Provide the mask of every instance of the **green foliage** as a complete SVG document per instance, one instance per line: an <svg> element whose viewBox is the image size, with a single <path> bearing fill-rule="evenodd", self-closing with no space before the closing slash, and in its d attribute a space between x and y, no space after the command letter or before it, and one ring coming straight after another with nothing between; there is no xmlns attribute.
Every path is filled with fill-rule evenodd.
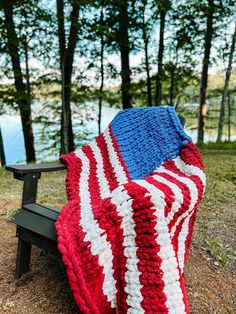
<svg viewBox="0 0 236 314"><path fill-rule="evenodd" d="M224 145L222 144L221 149L213 149L211 144L205 146L201 150L203 157L207 180L206 189L203 201L198 211L197 220L193 241L193 245L197 247L207 254L208 258L217 264L229 267L235 267L236 257L236 249L233 235L235 231L236 211L235 213L236 199L235 187L236 181L236 164L235 166L236 150L234 145L231 149L224 150Z"/></svg>
<svg viewBox="0 0 236 314"><path fill-rule="evenodd" d="M155 86L159 41L158 37L161 11L166 11L165 41L163 66L164 72L162 85L163 89L163 104L175 106L186 118L188 128L193 130L197 128L196 120L198 113L198 107L194 105L199 103L200 85L199 65L202 61L204 41L204 36L206 29L206 17L209 11L209 0L197 1L127 0L129 24L129 46L132 84L131 89L133 97L132 102L135 106L145 106L147 102L147 64L144 53L146 48L148 57L152 97L155 97ZM58 29L56 11L56 1L40 0L41 1L7 1L7 5L13 5L14 21L19 42L19 51L24 83L30 85L30 103L41 102L46 111L35 119L34 123L42 123L44 132L40 135L34 135L45 145L48 140L48 145L40 147L48 154L49 150L56 152L59 148L60 136L60 110L61 102L60 59L58 51ZM78 41L75 52L71 89L71 100L77 110L90 111L90 103L96 105L101 95L104 103L109 106L121 107L120 67L120 40L123 34L119 32L119 17L118 2L106 0L98 1L84 0L76 2L79 6L78 33ZM17 109L17 102L26 95L18 94L13 86L13 75L6 38L5 20L3 9L5 2L0 3L0 113L9 113L14 114ZM222 60L226 62L229 51L229 41L232 31L231 23L235 14L235 5L233 0L214 0L214 17L213 52L211 56L211 66L222 65ZM209 75L207 103L206 130L215 132L219 111L221 95L224 83L224 71ZM229 88L231 99L231 132L235 136L236 112L235 108L236 100L236 73L233 69ZM72 0L64 0L65 18L65 37L68 44L70 26L70 14L72 6ZM102 94L99 90L101 79L101 36L104 41L104 86ZM84 120L74 126L82 126L79 134L83 134L82 127L91 118L89 113L83 116ZM49 119L47 110L51 110L55 116L55 120ZM101 7L104 11L104 18L101 23L100 17ZM26 56L28 56L29 74L26 70ZM229 122L226 114L225 125ZM83 140L85 134L77 140Z"/></svg>
<svg viewBox="0 0 236 314"><path fill-rule="evenodd" d="M224 266L226 266L230 263L232 263L236 261L236 249L235 251L228 245L221 244L219 240L209 237L205 239L205 243L207 251L215 262L219 262L220 263Z"/></svg>

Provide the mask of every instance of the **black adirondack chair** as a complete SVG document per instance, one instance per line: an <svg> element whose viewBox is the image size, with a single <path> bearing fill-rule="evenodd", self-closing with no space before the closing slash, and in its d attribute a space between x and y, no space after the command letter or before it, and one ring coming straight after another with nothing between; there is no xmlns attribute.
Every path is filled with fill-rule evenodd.
<svg viewBox="0 0 236 314"><path fill-rule="evenodd" d="M30 267L31 246L35 245L57 257L59 257L59 253L57 247L57 241L55 231L55 222L60 212L59 209L41 205L36 203L37 195L38 180L40 179L42 172L46 172L57 171L66 169L65 165L61 163L51 163L47 164L36 164L22 165L6 166L5 169L12 172L14 178L23 181L23 187L22 204L12 219L13 223L16 224L16 235L18 238L18 243L16 263L16 270L15 274L16 278L20 278L22 274L28 271Z"/></svg>

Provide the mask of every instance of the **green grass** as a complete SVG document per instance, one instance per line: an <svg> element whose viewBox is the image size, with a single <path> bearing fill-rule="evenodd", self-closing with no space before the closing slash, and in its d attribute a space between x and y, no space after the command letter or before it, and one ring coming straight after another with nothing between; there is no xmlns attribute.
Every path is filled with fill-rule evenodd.
<svg viewBox="0 0 236 314"><path fill-rule="evenodd" d="M236 258L236 250L233 249L230 245L221 243L220 240L216 239L212 237L207 237L209 238L205 238L205 243L206 250L212 259L216 262L220 263L224 266L226 266L231 263L235 262Z"/></svg>
<svg viewBox="0 0 236 314"><path fill-rule="evenodd" d="M235 240L236 228L236 150L215 150L202 148L201 150L204 162L207 180L205 195L202 203L198 211L198 215L193 240L193 245L206 252L211 260L225 266L231 266L235 265L236 259L236 244Z"/></svg>
<svg viewBox="0 0 236 314"><path fill-rule="evenodd" d="M219 150L215 150L201 149L202 155L204 160L204 164L206 173L207 181L206 191L203 203L204 206L208 207L212 207L218 205L222 203L229 204L232 202L235 203L236 201L236 150L229 150L225 151Z"/></svg>
<svg viewBox="0 0 236 314"><path fill-rule="evenodd" d="M39 180L38 191L38 196L37 201L38 203L47 204L47 205L61 208L66 202L65 181L66 171L60 171L58 172L42 173L41 179ZM10 217L15 213L16 206L20 206L21 199L22 195L23 182L18 180L13 179L12 173L0 168L0 190L1 192L0 201L2 201L4 206L6 216Z"/></svg>
<svg viewBox="0 0 236 314"><path fill-rule="evenodd" d="M234 142L229 142L225 141L227 142L214 143L216 142L210 142L206 144L200 144L196 145L201 149L214 150L224 150L222 151L229 150L236 150L236 141Z"/></svg>
<svg viewBox="0 0 236 314"><path fill-rule="evenodd" d="M193 240L193 247L200 249L213 261L225 266L230 266L235 265L236 251L236 243L235 239L236 229L236 150L232 149L223 150L222 149L212 149L213 145L209 147L205 145L201 150L204 161L207 180L207 184L204 199L199 209ZM43 173L42 177L39 181L38 196L38 202L54 206L61 207L66 203L65 188L65 171L61 171L54 173ZM1 196L0 200L3 202L4 212L7 217L11 217L16 209L16 203L20 204L22 188L22 182L13 179L12 174L7 172L3 168L0 171L0 186Z"/></svg>

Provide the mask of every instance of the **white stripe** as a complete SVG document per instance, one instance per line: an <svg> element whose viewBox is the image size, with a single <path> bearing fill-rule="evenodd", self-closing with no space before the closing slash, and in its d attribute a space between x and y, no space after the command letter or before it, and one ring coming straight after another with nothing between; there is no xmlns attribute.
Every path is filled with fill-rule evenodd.
<svg viewBox="0 0 236 314"><path fill-rule="evenodd" d="M186 251L186 241L189 231L189 222L194 212L195 211L192 211L189 216L185 218L181 228L181 230L178 237L178 260L181 273L183 273L184 265L184 259Z"/></svg>
<svg viewBox="0 0 236 314"><path fill-rule="evenodd" d="M96 141L95 140L89 145L93 152L95 158L97 162L96 172L96 176L98 180L99 184L100 191L101 197L102 199L107 197L110 195L110 191L109 184L106 178L104 171L104 166L103 168L104 162L101 153L100 149L98 146Z"/></svg>
<svg viewBox="0 0 236 314"><path fill-rule="evenodd" d="M132 200L122 185L114 190L111 194L111 202L116 206L118 214L123 217L121 227L123 230L123 240L124 254L127 258L126 262L126 266L125 279L126 285L124 289L127 294L127 298L126 303L130 306L126 313L130 314L141 314L145 312L141 305L143 298L141 291L142 287L143 287L140 283L139 278L141 274L138 268L138 264L139 260L136 253L137 251L137 246L135 240L136 236L135 227L135 223L133 217ZM114 149L109 131L107 129L104 133L104 137L106 141L108 149L109 157L119 184L122 184L128 181L127 176L120 162L116 152Z"/></svg>
<svg viewBox="0 0 236 314"><path fill-rule="evenodd" d="M104 133L104 137L106 142L109 156L109 159L112 165L115 172L115 174L119 184L123 184L128 181L127 178L127 176L122 166L115 150L112 143L112 139L110 134L109 129L106 129Z"/></svg>
<svg viewBox="0 0 236 314"><path fill-rule="evenodd" d="M167 219L166 217L167 225L169 225L169 224L173 218L175 213L177 213L179 209L183 203L183 194L181 190L177 185L170 181L166 179L161 176L157 175L153 175L153 179L154 179L167 185L171 188L174 194L174 202L172 203L171 210L168 214ZM174 232L171 232L173 228L174 225L173 224L170 231L170 235L171 239L173 238L174 234ZM178 251L177 253L177 260L179 266L179 260ZM176 230L175 228L174 230ZM182 270L181 271L182 273Z"/></svg>
<svg viewBox="0 0 236 314"><path fill-rule="evenodd" d="M188 178L180 176L177 174L169 170L168 170L162 166L160 168L155 171L165 173L173 177L179 181L183 183L188 187L190 191L191 199L190 205L187 211L186 211L181 215L178 218L173 227L171 231L171 236L173 236L175 232L177 227L182 219L188 216L193 209L198 199L198 190L196 186L192 180Z"/></svg>
<svg viewBox="0 0 236 314"><path fill-rule="evenodd" d="M164 168L165 167L159 167L158 171L166 173L175 178L179 181L185 184L189 188L190 192L191 201L188 210L186 210L183 214L179 216L172 228L171 233L171 237L173 237L176 230L176 229L181 221L186 217L190 215L198 199L198 190L196 186L192 180L188 178L179 176L179 175L171 171ZM179 235L178 238L178 258L179 266L182 273L184 266L185 245L186 237L188 233L188 225L183 224Z"/></svg>
<svg viewBox="0 0 236 314"><path fill-rule="evenodd" d="M174 202L172 203L171 210L168 214L166 220L168 225L170 222L173 219L175 212L176 214L183 203L183 195L181 189L174 183L161 176L157 175L153 175L153 179L157 180L157 181L166 185L173 191L174 195Z"/></svg>
<svg viewBox="0 0 236 314"><path fill-rule="evenodd" d="M183 172L184 174L189 176L194 175L198 176L202 182L202 183L204 187L204 191L205 189L206 181L206 177L204 172L203 171L203 170L196 166L187 164L178 156L178 157L174 159L175 164L177 168Z"/></svg>
<svg viewBox="0 0 236 314"><path fill-rule="evenodd" d="M106 234L104 234L104 230L100 228L97 222L94 218L91 205L91 200L89 190L89 184L90 164L89 160L82 150L80 150L75 154L81 159L82 165L82 169L81 173L79 187L80 185L80 195L81 217L80 223L82 228L85 235L84 241L88 241L91 242L91 247L90 247L92 255L98 256L98 261L99 265L103 267L104 278L103 287L103 292L107 297L108 301L110 301L113 308L115 308L116 304L116 292L115 281L113 277L114 271L112 267L112 262L113 258L112 251L110 243L106 241Z"/></svg>
<svg viewBox="0 0 236 314"><path fill-rule="evenodd" d="M125 279L126 285L124 289L127 294L127 298L126 303L130 306L126 313L133 314L139 314L144 313L144 309L140 306L143 299L141 292L142 286L140 283L139 278L141 274L138 268L138 264L139 260L137 256L137 246L135 240L136 236L135 227L135 222L133 218L132 200L123 186L120 186L111 193L111 201L115 206L116 204L117 212L122 218L121 227L123 230L123 239L124 255L127 259L126 264L127 271L125 273Z"/></svg>
<svg viewBox="0 0 236 314"><path fill-rule="evenodd" d="M189 207L187 211L180 215L174 225L171 231L171 237L173 237L177 227L182 220L187 217L184 221L182 225L181 230L178 237L178 257L179 265L181 272L183 272L184 264L184 258L186 247L186 241L189 230L189 221L193 213L194 208L198 199L198 189L194 182L190 179L185 177L180 176L177 174L161 166L160 168L155 171L159 172L163 172L168 174L175 178L179 181L185 184L189 188L190 192L191 202ZM205 181L205 174L197 167L191 165L187 165L182 159L177 158L173 160L174 162L178 159L176 166L176 168L178 164L178 169L184 174L188 176L194 175L193 174L191 171L202 180L203 177L203 186ZM200 176L198 174L197 169L199 169Z"/></svg>
<svg viewBox="0 0 236 314"><path fill-rule="evenodd" d="M158 254L162 261L160 267L163 273L162 279L164 284L164 292L166 296L166 301L165 303L168 309L168 313L173 314L180 314L185 313L185 306L183 300L183 294L180 285L180 277L178 269L178 266L173 247L171 241L170 235L168 231L168 226L164 215L165 205L164 197L165 197L164 193L156 187L146 181L142 180L135 181L140 185L147 189L151 197L151 201L155 206L155 214L157 218L155 228L157 235L156 240L160 248Z"/></svg>
<svg viewBox="0 0 236 314"><path fill-rule="evenodd" d="M182 225L181 231L178 238L178 251L179 265L182 272L183 272L184 264L184 258L186 250L186 240L189 233L189 223L194 211L192 211L188 217L186 217ZM175 166L184 174L188 176L194 175L198 177L201 181L203 185L203 194L205 189L206 179L204 172L199 168L195 166L187 164L179 157L178 157L173 161L175 162ZM196 185L194 184L197 190L197 192L193 190L190 187L191 198L192 200L192 193L194 193L194 197L196 194L198 200L198 190ZM195 207L197 200L194 199L194 204L189 205Z"/></svg>

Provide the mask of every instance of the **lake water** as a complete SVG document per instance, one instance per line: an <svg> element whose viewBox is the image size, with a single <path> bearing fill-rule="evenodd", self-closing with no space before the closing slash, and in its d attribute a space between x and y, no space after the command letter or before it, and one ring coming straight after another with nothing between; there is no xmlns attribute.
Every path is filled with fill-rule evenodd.
<svg viewBox="0 0 236 314"><path fill-rule="evenodd" d="M4 115L6 114L0 116L0 123L2 134L5 153L6 161L7 165L18 163L25 163L25 151L21 123L20 116L16 115ZM111 108L105 107L102 111L102 125L101 123L102 130L104 130L117 113L119 110L115 108ZM98 132L98 127L96 121L90 121L89 124L85 125L90 134L89 138L95 137ZM47 156L44 158L46 162L47 161L57 160L60 155L53 155ZM37 133L41 131L41 126L38 124L34 124L34 133ZM39 150L39 147L42 148L40 143L35 143L36 150ZM72 121L74 125L77 121Z"/></svg>
<svg viewBox="0 0 236 314"><path fill-rule="evenodd" d="M25 152L22 132L21 125L20 117L15 115L2 115L0 118L0 125L1 127L7 164L21 163L25 163ZM102 111L102 130L104 130L120 109L104 107ZM97 135L97 121L92 121L86 126L91 134L90 138ZM205 142L212 141L216 141L216 135L214 131L211 131L211 133L207 132L205 134ZM187 123L186 131L192 138L195 143L198 135L196 130L188 130L189 123ZM48 161L57 160L59 156L55 154L55 155L46 156L43 160ZM40 131L40 126L36 124L34 127L34 132ZM35 143L37 149L40 145L39 143ZM232 140L236 138L234 134ZM191 122L191 127L194 123Z"/></svg>

